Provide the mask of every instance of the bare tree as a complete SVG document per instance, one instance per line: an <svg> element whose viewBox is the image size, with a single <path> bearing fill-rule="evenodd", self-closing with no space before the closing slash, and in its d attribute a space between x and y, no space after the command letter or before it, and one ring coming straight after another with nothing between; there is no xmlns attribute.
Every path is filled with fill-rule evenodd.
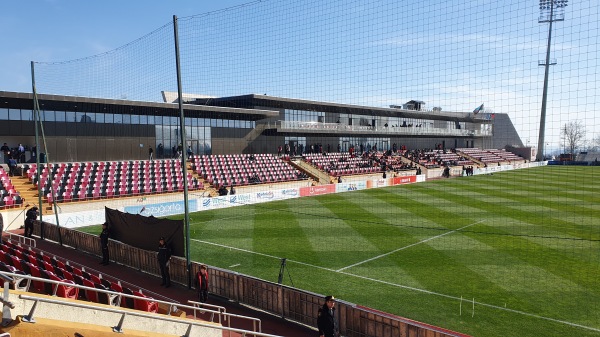
<svg viewBox="0 0 600 337"><path fill-rule="evenodd" d="M576 150L584 144L586 133L585 126L581 120L577 120L575 121L571 121L565 124L561 131L561 137L566 147L574 160Z"/></svg>

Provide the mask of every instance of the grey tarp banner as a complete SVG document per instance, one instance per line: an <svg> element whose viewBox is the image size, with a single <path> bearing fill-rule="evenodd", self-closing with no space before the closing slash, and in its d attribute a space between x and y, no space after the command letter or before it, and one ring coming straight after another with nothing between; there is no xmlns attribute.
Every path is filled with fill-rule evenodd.
<svg viewBox="0 0 600 337"><path fill-rule="evenodd" d="M106 220L108 224L111 239L145 250L157 250L159 238L164 236L166 243L170 246L173 255L185 257L184 226L183 220L171 220L126 213L111 209L105 207Z"/></svg>

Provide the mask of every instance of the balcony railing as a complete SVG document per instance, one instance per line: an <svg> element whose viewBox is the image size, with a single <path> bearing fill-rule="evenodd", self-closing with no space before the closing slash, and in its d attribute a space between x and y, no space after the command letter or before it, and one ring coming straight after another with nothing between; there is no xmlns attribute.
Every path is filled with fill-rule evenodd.
<svg viewBox="0 0 600 337"><path fill-rule="evenodd" d="M460 129L421 127L411 126L407 127L393 126L395 127L376 126L365 126L349 125L337 123L304 122L294 121L279 121L276 126L279 132L290 132L329 133L346 134L350 133L397 136L412 136L463 137L483 137L492 136L492 130L474 130Z"/></svg>

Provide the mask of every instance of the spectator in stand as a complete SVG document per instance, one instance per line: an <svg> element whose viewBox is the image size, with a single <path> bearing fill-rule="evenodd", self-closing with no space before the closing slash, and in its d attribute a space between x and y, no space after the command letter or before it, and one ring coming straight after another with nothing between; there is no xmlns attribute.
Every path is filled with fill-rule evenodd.
<svg viewBox="0 0 600 337"><path fill-rule="evenodd" d="M197 272L195 281L199 299L201 303L206 303L208 298L209 276L206 265L202 264L199 271Z"/></svg>
<svg viewBox="0 0 600 337"><path fill-rule="evenodd" d="M149 147L148 151L149 155L149 160L152 161L153 159L153 154L154 152L152 147Z"/></svg>
<svg viewBox="0 0 600 337"><path fill-rule="evenodd" d="M188 146L187 150L187 154L188 160L191 160L192 159L193 153L191 146Z"/></svg>
<svg viewBox="0 0 600 337"><path fill-rule="evenodd" d="M164 147L162 143L159 143L158 147L157 145L157 158L162 159L160 158L164 158Z"/></svg>
<svg viewBox="0 0 600 337"><path fill-rule="evenodd" d="M230 188L229 194L231 195L235 195L236 194L236 190L234 189L234 185L232 184Z"/></svg>
<svg viewBox="0 0 600 337"><path fill-rule="evenodd" d="M278 156L281 156L282 151L282 147L280 144L278 147Z"/></svg>
<svg viewBox="0 0 600 337"><path fill-rule="evenodd" d="M9 154L10 158L8 160L9 172L9 176L15 176L17 173L17 160L10 155L10 151Z"/></svg>
<svg viewBox="0 0 600 337"><path fill-rule="evenodd" d="M158 261L160 269L162 280L161 286L170 287L170 280L169 267L171 255L171 251L166 242L164 237L159 238L159 244L157 256Z"/></svg>
<svg viewBox="0 0 600 337"><path fill-rule="evenodd" d="M332 296L325 296L325 302L318 312L317 325L318 323L319 337L338 337L338 325L337 320L335 316L335 298Z"/></svg>
<svg viewBox="0 0 600 337"><path fill-rule="evenodd" d="M221 185L218 191L219 196L225 196L229 193L228 192L225 186L223 185Z"/></svg>

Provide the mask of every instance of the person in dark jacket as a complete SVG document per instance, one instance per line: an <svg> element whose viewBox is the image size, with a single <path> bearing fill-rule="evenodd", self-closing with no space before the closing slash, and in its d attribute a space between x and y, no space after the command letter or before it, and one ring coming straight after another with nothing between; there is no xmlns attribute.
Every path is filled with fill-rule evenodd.
<svg viewBox="0 0 600 337"><path fill-rule="evenodd" d="M200 270L197 272L195 281L199 299L201 303L206 303L208 298L209 275L207 270L207 266L203 264L200 266Z"/></svg>
<svg viewBox="0 0 600 337"><path fill-rule="evenodd" d="M25 227L24 236L30 238L31 238L33 233L34 222L37 218L39 215L38 208L36 207L31 207L26 213L26 218L24 222L24 229Z"/></svg>
<svg viewBox="0 0 600 337"><path fill-rule="evenodd" d="M335 298L332 296L325 296L325 302L319 310L317 322L320 337L336 337L339 335L338 330L338 326L337 321L335 315Z"/></svg>
<svg viewBox="0 0 600 337"><path fill-rule="evenodd" d="M170 287L169 263L171 256L171 251L165 241L165 237L161 237L159 240L158 254L157 255L159 265L162 279L161 285L166 287Z"/></svg>
<svg viewBox="0 0 600 337"><path fill-rule="evenodd" d="M108 229L108 225L106 222L102 224L102 231L100 234L100 239L102 255L102 261L99 263L103 265L108 265L109 263L109 251L108 247L109 239L110 234Z"/></svg>

